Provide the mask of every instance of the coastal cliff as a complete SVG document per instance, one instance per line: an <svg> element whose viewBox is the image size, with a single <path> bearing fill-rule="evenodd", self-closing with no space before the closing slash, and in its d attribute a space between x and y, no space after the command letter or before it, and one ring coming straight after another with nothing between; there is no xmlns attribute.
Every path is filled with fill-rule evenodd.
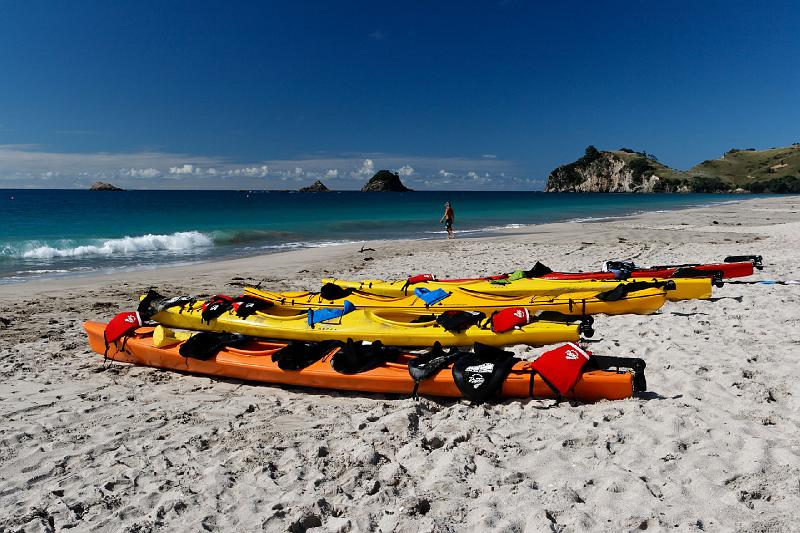
<svg viewBox="0 0 800 533"><path fill-rule="evenodd" d="M545 192L610 192L633 193L673 192L730 193L800 193L800 143L786 147L772 148L768 150L732 149L716 160L707 160L685 171L676 170L661 163L654 155L625 148L615 151L599 151L593 145L586 148L584 156L574 162L558 167L549 175Z"/></svg>
<svg viewBox="0 0 800 533"><path fill-rule="evenodd" d="M652 192L659 187L659 173L667 168L644 153L628 158L621 156L619 152L598 151L594 146L588 146L583 157L576 161L556 168L548 178L546 192Z"/></svg>

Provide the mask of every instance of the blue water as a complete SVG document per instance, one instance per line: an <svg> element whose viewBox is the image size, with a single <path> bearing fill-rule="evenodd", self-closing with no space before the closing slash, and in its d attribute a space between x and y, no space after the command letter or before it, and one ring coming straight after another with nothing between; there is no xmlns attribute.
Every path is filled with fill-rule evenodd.
<svg viewBox="0 0 800 533"><path fill-rule="evenodd" d="M256 191L131 191L108 193L72 190L6 190L0 190L0 283L89 272L151 267L163 264L254 254L307 246L326 246L377 239L442 238L445 230L439 222L445 200L454 203L456 232L464 236L488 234L514 225L617 216L643 211L666 210L725 202L742 198L735 195L703 195L547 194L536 192L419 192L406 194L345 192L314 194Z"/></svg>

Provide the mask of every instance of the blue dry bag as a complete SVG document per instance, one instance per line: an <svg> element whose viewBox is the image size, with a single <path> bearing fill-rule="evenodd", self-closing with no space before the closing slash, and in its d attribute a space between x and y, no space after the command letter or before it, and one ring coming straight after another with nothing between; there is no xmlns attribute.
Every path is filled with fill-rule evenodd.
<svg viewBox="0 0 800 533"><path fill-rule="evenodd" d="M307 315L308 325L312 327L317 323L341 317L346 314L356 309L355 306L346 299L343 303L343 308L339 309L330 309L326 308L314 310L309 310Z"/></svg>
<svg viewBox="0 0 800 533"><path fill-rule="evenodd" d="M440 288L432 291L428 289L424 288L416 288L414 291L415 295L420 299L425 302L427 306L433 305L441 301L450 296L450 293Z"/></svg>

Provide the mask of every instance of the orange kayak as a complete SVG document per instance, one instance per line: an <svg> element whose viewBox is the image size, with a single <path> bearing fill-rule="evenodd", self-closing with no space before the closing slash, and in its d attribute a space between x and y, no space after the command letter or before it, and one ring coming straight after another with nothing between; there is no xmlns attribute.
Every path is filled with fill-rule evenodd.
<svg viewBox="0 0 800 533"><path fill-rule="evenodd" d="M345 375L334 371L330 364L330 358L338 348L334 349L320 360L299 371L284 371L272 359L272 354L286 346L286 342L270 342L254 339L244 346L224 348L215 356L205 361L181 356L178 345L157 348L153 343L153 327L141 327L126 341L122 352L122 342L111 344L107 356L116 361L192 373L295 386L375 393L411 394L415 385L408 371L408 362L414 354L402 354L398 360L358 374ZM634 373L629 371L588 370L582 373L577 383L567 397L586 402L630 398L634 391ZM533 383L532 391L535 398L554 398L554 392L539 376L530 371L530 362L522 361L516 363L503 384L501 392L503 398L531 398L531 379ZM418 394L428 396L463 397L448 367L419 383ZM84 323L91 349L102 355L105 350L103 334L106 324L92 321Z"/></svg>

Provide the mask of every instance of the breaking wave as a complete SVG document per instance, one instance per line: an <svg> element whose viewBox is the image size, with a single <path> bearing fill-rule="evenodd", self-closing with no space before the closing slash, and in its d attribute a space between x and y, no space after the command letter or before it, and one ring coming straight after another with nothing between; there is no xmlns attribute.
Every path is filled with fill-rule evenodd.
<svg viewBox="0 0 800 533"><path fill-rule="evenodd" d="M84 244L78 244L68 241L61 241L57 243L43 243L39 241L29 241L18 249L6 246L3 251L3 255L24 259L38 259L43 260L61 258L100 257L108 257L118 255L126 255L145 252L160 252L187 253L198 249L211 248L214 244L212 237L197 231L189 231L162 235L150 234L108 239L97 239Z"/></svg>
<svg viewBox="0 0 800 533"><path fill-rule="evenodd" d="M325 240L319 241L287 240L295 235L288 232L261 230L217 231L205 233L197 231L178 232L164 235L154 234L103 239L87 239L83 242L67 239L48 241L27 241L23 243L0 245L0 262L4 261L25 260L29 261L72 260L87 258L112 259L116 257L123 259L127 256L138 255L151 257L155 255L188 255L196 253L204 253L216 247L234 247L246 252L255 253L264 250L280 250L313 247L327 247L356 242L352 240ZM37 273L50 273L43 271Z"/></svg>

